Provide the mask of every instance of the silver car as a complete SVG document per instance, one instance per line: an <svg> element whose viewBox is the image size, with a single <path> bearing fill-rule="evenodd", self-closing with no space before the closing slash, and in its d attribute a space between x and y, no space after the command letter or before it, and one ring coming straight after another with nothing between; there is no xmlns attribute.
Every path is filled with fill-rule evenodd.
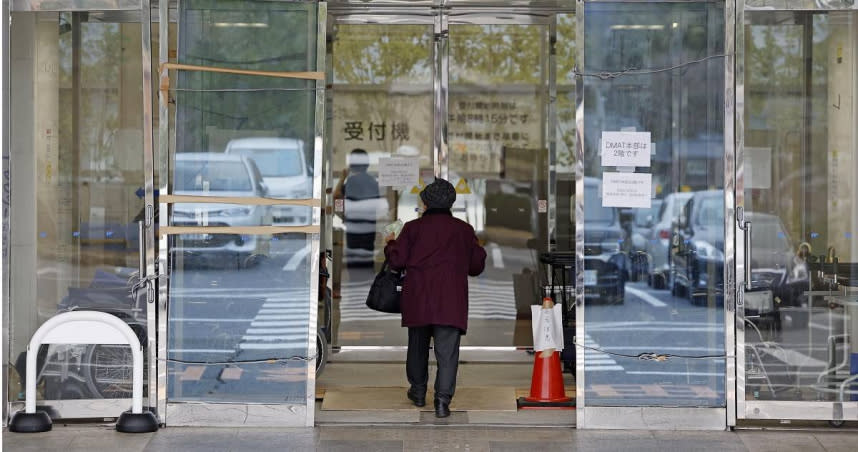
<svg viewBox="0 0 858 452"><path fill-rule="evenodd" d="M693 193L689 192L670 193L665 197L654 223L647 237L646 243L647 267L649 272L648 283L656 289L663 289L667 287L667 283L670 277L670 261L669 257L670 247L670 242L674 234L675 221L679 216L688 200L692 197Z"/></svg>
<svg viewBox="0 0 858 452"><path fill-rule="evenodd" d="M233 155L242 155L254 161L261 173L269 192L268 196L275 198L290 199L303 199L312 198L313 179L312 170L305 160L303 140L288 138L253 137L231 140L227 145L225 153ZM271 208L274 225L285 225L290 226L307 225L312 222L312 207L280 205Z"/></svg>
<svg viewBox="0 0 858 452"><path fill-rule="evenodd" d="M218 153L177 153L175 162L174 193L180 195L236 197L264 197L268 192L261 175L252 160L241 156ZM196 233L179 235L176 240L175 251L190 259L197 258L203 262L236 263L240 266L244 265L249 256L267 253L267 242L254 235ZM175 203L172 215L172 224L176 226L251 226L270 225L272 221L270 207L262 205L199 203Z"/></svg>

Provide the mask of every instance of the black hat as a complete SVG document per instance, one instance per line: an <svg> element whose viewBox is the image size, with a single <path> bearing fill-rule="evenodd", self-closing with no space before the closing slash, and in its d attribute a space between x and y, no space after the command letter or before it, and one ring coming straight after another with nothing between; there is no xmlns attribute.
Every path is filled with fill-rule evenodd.
<svg viewBox="0 0 858 452"><path fill-rule="evenodd" d="M421 191L420 196L427 208L451 209L456 199L456 192L454 186L449 182L440 178L435 178L435 180Z"/></svg>

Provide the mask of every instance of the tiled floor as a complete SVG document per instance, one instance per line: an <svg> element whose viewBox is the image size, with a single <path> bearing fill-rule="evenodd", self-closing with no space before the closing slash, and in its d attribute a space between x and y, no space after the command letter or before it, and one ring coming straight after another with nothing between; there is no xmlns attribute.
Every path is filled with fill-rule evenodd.
<svg viewBox="0 0 858 452"><path fill-rule="evenodd" d="M418 425L405 427L332 426L302 429L166 428L156 433L135 435L117 433L109 426L55 426L53 431L39 434L3 433L3 450L24 452L31 451L93 452L100 451L251 451L255 452L272 451L498 451L571 450L594 451L722 451L777 452L858 451L858 431L850 430L699 432L647 431L578 431L568 428L503 428Z"/></svg>

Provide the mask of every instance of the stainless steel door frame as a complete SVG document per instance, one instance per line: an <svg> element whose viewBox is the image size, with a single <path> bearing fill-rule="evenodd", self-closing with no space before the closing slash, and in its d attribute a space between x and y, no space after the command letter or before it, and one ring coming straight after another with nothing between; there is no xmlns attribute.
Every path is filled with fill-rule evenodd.
<svg viewBox="0 0 858 452"><path fill-rule="evenodd" d="M744 296L747 276L750 270L746 262L748 246L744 221L740 214L746 209L745 190L747 169L744 164L745 133L744 128L745 106L745 65L746 13L754 11L775 14L791 11L855 11L855 6L839 1L828 3L800 0L775 1L771 0L737 0L735 7L735 130L735 169L733 173L735 184L735 214L732 223L728 220L726 230L735 234L735 263L734 267L735 295L735 381L736 419L743 420L790 419L795 420L826 420L836 422L858 420L858 402L814 401L757 401L745 400L746 384L746 346ZM728 216L734 214L728 210ZM730 174L724 173L729 178Z"/></svg>

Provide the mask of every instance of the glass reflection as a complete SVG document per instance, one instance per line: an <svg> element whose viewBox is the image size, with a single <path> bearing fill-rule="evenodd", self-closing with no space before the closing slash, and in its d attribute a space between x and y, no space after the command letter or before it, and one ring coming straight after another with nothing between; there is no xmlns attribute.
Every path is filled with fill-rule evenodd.
<svg viewBox="0 0 858 452"><path fill-rule="evenodd" d="M724 254L723 129L724 121L723 4L682 2L667 4L587 3L584 81L584 186L583 203L585 338L577 338L584 346L587 404L597 406L725 406L723 288ZM651 149L648 166L602 166L602 132L648 132ZM609 180L631 181L631 173L651 179L651 185L643 184L627 198L617 198L618 189Z"/></svg>
<svg viewBox="0 0 858 452"><path fill-rule="evenodd" d="M547 200L548 174L548 152L545 134L547 113L548 77L548 27L544 25L490 25L452 24L450 28L449 97L448 133L449 137L449 181L457 187L457 200L453 207L453 214L472 225L485 244L488 255L485 273L469 282L469 331L461 340L464 345L525 347L532 346L531 305L541 303L542 286L551 265L539 261L540 253L548 250ZM565 290L558 276L555 297ZM546 208L540 209L540 199ZM566 303L567 312L572 303Z"/></svg>
<svg viewBox="0 0 858 452"><path fill-rule="evenodd" d="M432 152L433 122L432 70L433 34L431 25L336 24L332 35L331 57L333 82L330 127L332 172L331 176L333 249L332 285L333 305L331 318L333 345L405 345L406 333L400 326L401 316L371 311L364 303L372 281L383 260L383 228L398 220L405 222L418 217L418 191L435 176ZM384 186L379 184L379 163L386 158L413 159L419 169L419 176L407 186Z"/></svg>
<svg viewBox="0 0 858 452"><path fill-rule="evenodd" d="M242 240L268 250L241 262L224 259L217 250L196 251L192 255L185 244L199 241L195 235L178 235L171 238L171 249L176 250L171 267L168 349L168 397L171 401L254 402L304 403L306 396L306 361L308 343L310 299L310 242L305 236L243 236ZM227 234L209 234L211 241L226 242L237 239Z"/></svg>
<svg viewBox="0 0 858 452"><path fill-rule="evenodd" d="M11 212L9 218L9 281L9 324L9 400L22 400L27 346L36 329L56 314L74 310L94 310L110 313L126 321L146 348L146 302L136 290L138 257L137 221L143 217L142 91L139 23L105 22L99 13L12 13L9 51L13 66L10 70L10 106L17 113L10 118L10 160L5 170L13 169ZM124 398L131 395L131 348L112 345L47 345L37 352L38 400ZM127 20L137 20L132 13Z"/></svg>
<svg viewBox="0 0 858 452"><path fill-rule="evenodd" d="M207 203L193 198L170 204L170 226L198 227L198 232L169 236L170 305L168 312L168 400L249 403L306 403L308 343L316 329L310 326L310 282L311 244L308 234L249 234L238 228L253 226L299 226L313 223L311 207L286 205L260 205L261 198L311 199L314 164L316 81L264 75L249 75L177 70L171 94L176 104L176 143L169 162L171 196L227 198L220 203ZM316 67L317 33L316 4L290 2L189 0L180 3L177 63L269 72L313 71ZM235 229L214 231L211 226Z"/></svg>
<svg viewBox="0 0 858 452"><path fill-rule="evenodd" d="M856 203L854 179L856 157L854 108L844 108L843 99L854 98L856 76L855 41L858 17L855 12L751 12L746 15L745 41L744 194L747 221L751 221L751 288L745 292L745 370L746 400L809 401L845 401L858 399L858 388L852 384L858 359L855 337L858 333L858 269L854 239Z"/></svg>

